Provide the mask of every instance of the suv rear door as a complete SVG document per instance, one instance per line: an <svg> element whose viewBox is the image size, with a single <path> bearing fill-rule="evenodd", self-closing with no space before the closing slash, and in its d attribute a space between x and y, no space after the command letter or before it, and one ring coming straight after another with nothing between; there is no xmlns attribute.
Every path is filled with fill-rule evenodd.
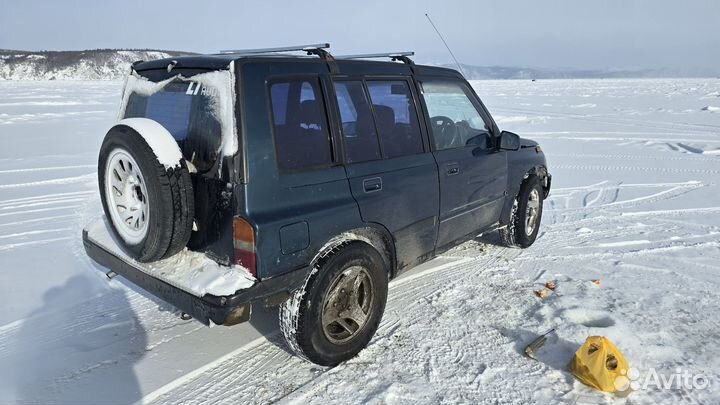
<svg viewBox="0 0 720 405"><path fill-rule="evenodd" d="M350 77L334 80L336 108L342 136L347 173L352 193L358 204L363 221L380 224L392 234L396 245L398 268L402 268L417 262L418 258L432 254L435 244L439 203L438 179L436 166L420 124L417 98L409 77L396 76L391 78Z"/></svg>
<svg viewBox="0 0 720 405"><path fill-rule="evenodd" d="M345 170L337 158L327 108L330 94L327 90L323 74L327 69L324 63L247 63L241 69L243 114L240 120L247 166L247 182L239 186L246 188L236 192L239 214L256 227L255 244L258 276L263 279L278 276L307 266L324 243L343 230L361 221L357 206L350 192Z"/></svg>
<svg viewBox="0 0 720 405"><path fill-rule="evenodd" d="M466 82L458 79L420 78L420 85L427 114L434 154L438 166L440 187L440 221L436 247L442 248L460 238L483 231L498 221L504 200L507 180L507 168L506 153L496 150L496 135L497 129L483 105Z"/></svg>

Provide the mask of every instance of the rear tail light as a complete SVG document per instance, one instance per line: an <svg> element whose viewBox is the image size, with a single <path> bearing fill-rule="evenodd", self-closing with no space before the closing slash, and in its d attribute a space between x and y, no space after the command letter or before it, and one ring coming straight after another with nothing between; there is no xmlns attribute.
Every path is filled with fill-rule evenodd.
<svg viewBox="0 0 720 405"><path fill-rule="evenodd" d="M234 249L235 264L242 266L248 269L253 276L257 277L255 242L255 231L251 224L241 217L234 217L233 221Z"/></svg>

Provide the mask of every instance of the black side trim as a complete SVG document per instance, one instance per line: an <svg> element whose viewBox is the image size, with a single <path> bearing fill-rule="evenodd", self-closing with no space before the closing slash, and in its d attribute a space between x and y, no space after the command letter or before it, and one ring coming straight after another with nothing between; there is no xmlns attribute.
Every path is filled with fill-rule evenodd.
<svg viewBox="0 0 720 405"><path fill-rule="evenodd" d="M548 173L547 176L547 185L544 189L544 195L543 199L547 199L547 198L549 195L551 189L552 181L552 175Z"/></svg>

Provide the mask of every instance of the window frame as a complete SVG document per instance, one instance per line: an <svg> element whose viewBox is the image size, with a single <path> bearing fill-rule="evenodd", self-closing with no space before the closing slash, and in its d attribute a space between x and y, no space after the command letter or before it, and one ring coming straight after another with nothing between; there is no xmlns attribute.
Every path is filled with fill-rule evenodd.
<svg viewBox="0 0 720 405"><path fill-rule="evenodd" d="M415 92L415 86L408 76L366 76L366 80L364 82L365 89L376 124L376 128L379 142L381 147L382 159L394 159L423 154L429 151L427 147L425 137L423 133L422 115ZM404 81L410 91L411 101L413 103L422 147L420 152L392 157L387 157L382 147L382 141L381 134L377 125L377 121L373 101L371 97L367 83L372 81L381 82Z"/></svg>
<svg viewBox="0 0 720 405"><path fill-rule="evenodd" d="M341 140L342 148L342 158L344 164L358 164L386 159L385 157L379 132L375 118L375 114L367 87L363 76L343 76L341 77L331 77L332 88L334 113L337 119L337 124L338 136ZM380 157L376 159L366 160L359 162L348 162L345 152L346 148L345 138L339 104L337 98L337 89L335 85L336 82L359 82L361 85L372 116L378 148L380 155Z"/></svg>
<svg viewBox="0 0 720 405"><path fill-rule="evenodd" d="M432 152L432 143L430 139L431 134L431 130L427 125L424 103L418 92L418 83L414 76L404 74L402 75L330 75L328 81L332 91L332 97L329 97L332 103L333 114L336 119L335 129L337 130L337 138L341 145L341 156L343 164L349 165L358 164L383 160L400 159ZM404 81L408 85L415 110L422 144L422 152L388 158L383 148L380 132L377 123L376 115L367 83L370 81ZM345 143L335 85L335 82L350 81L361 82L372 116L381 157L378 159L369 160L361 162L347 162L345 154Z"/></svg>
<svg viewBox="0 0 720 405"><path fill-rule="evenodd" d="M471 85L466 81L459 78L436 76L422 76L417 78L418 88L422 96L421 101L429 138L432 152L440 152L450 150L455 150L469 148L476 149L478 146L469 145L453 148L441 149L437 149L435 145L435 140L430 119L431 117L425 99L423 83L428 82L435 82L456 84L467 92L465 94L471 103L476 109L483 120L488 125L491 136L492 148L487 151L495 151L498 147L498 142L499 130L497 125L487 109L475 92Z"/></svg>
<svg viewBox="0 0 720 405"><path fill-rule="evenodd" d="M273 148L275 152L275 164L277 169L280 174L284 174L297 173L311 171L333 167L343 164L337 150L334 124L335 118L331 116L331 108L329 104L330 94L324 75L320 74L306 73L308 74L271 75L267 77L265 82L266 104L266 108L268 115L268 121L272 135ZM315 95L322 101L324 109L324 114L327 124L326 128L330 145L331 162L327 163L305 166L297 168L284 168L280 165L279 158L277 136L275 128L274 115L272 99L272 87L274 84L298 81L311 81L316 80L320 94Z"/></svg>

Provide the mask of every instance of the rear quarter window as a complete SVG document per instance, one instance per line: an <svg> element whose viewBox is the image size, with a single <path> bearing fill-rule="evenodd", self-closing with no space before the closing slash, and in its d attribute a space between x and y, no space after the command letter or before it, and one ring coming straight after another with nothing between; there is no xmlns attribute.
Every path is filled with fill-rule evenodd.
<svg viewBox="0 0 720 405"><path fill-rule="evenodd" d="M276 81L270 84L270 101L272 112L272 121L276 150L278 168L285 170L297 170L327 165L333 163L332 150L325 104L320 87L318 78L304 78Z"/></svg>

